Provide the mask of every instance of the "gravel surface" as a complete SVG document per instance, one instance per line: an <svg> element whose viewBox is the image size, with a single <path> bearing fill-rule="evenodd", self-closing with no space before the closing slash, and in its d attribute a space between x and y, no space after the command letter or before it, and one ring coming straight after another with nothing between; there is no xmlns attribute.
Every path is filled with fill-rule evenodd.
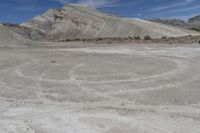
<svg viewBox="0 0 200 133"><path fill-rule="evenodd" d="M93 45L86 46L85 44L79 47L59 48L0 48L0 133L200 133L200 50L199 45L170 45L152 44L148 45L138 44L133 45L129 44L117 45Z"/></svg>

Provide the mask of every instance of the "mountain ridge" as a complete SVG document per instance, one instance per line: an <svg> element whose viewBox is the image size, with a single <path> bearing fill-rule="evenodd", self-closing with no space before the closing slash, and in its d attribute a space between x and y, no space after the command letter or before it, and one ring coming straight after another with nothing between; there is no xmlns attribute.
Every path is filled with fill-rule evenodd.
<svg viewBox="0 0 200 133"><path fill-rule="evenodd" d="M191 18L188 19L188 23L196 23L200 24L200 15L196 15L198 16L195 16Z"/></svg>
<svg viewBox="0 0 200 133"><path fill-rule="evenodd" d="M164 24L168 25L175 26L182 28L190 29L198 31L200 31L200 15L198 15L190 18L186 21L185 21L178 19L160 19L158 18L150 20L150 21Z"/></svg>

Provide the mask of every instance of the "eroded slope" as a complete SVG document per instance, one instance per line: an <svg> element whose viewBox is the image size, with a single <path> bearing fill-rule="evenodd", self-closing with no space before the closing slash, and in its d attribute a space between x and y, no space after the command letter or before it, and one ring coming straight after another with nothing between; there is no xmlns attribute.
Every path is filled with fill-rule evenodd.
<svg viewBox="0 0 200 133"><path fill-rule="evenodd" d="M125 19L113 16L97 11L95 8L82 5L68 4L70 5L65 5L63 9L51 9L44 14L36 17L30 21L26 23L22 24L22 25L27 27L41 30L44 33L46 33L46 39L51 40L61 40L71 38L86 38L109 37L123 37L134 36L138 35L142 37L142 36L149 35L153 37L170 36L183 36L191 34L196 34L198 33L180 28L165 25L136 19Z"/></svg>

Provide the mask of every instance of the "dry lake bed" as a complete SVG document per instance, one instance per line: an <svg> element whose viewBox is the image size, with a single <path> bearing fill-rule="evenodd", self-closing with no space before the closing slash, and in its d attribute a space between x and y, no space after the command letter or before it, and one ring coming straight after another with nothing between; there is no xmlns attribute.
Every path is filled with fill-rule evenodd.
<svg viewBox="0 0 200 133"><path fill-rule="evenodd" d="M53 48L33 48L0 48L0 133L200 133L200 46L196 45L171 45L159 44L141 45L124 44L122 45L112 45L108 46L102 45L86 45L79 47Z"/></svg>

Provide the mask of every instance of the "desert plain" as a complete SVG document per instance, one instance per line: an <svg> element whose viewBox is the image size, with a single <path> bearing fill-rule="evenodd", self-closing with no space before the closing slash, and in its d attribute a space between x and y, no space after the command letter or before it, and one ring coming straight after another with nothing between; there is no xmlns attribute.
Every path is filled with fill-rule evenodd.
<svg viewBox="0 0 200 133"><path fill-rule="evenodd" d="M75 44L66 44L65 48L57 47L55 48L53 43L47 47L32 46L28 47L0 48L0 133L200 133L200 52L200 48L198 44L186 44L182 45L168 44L111 44L107 45L99 44L89 44L70 42Z"/></svg>

